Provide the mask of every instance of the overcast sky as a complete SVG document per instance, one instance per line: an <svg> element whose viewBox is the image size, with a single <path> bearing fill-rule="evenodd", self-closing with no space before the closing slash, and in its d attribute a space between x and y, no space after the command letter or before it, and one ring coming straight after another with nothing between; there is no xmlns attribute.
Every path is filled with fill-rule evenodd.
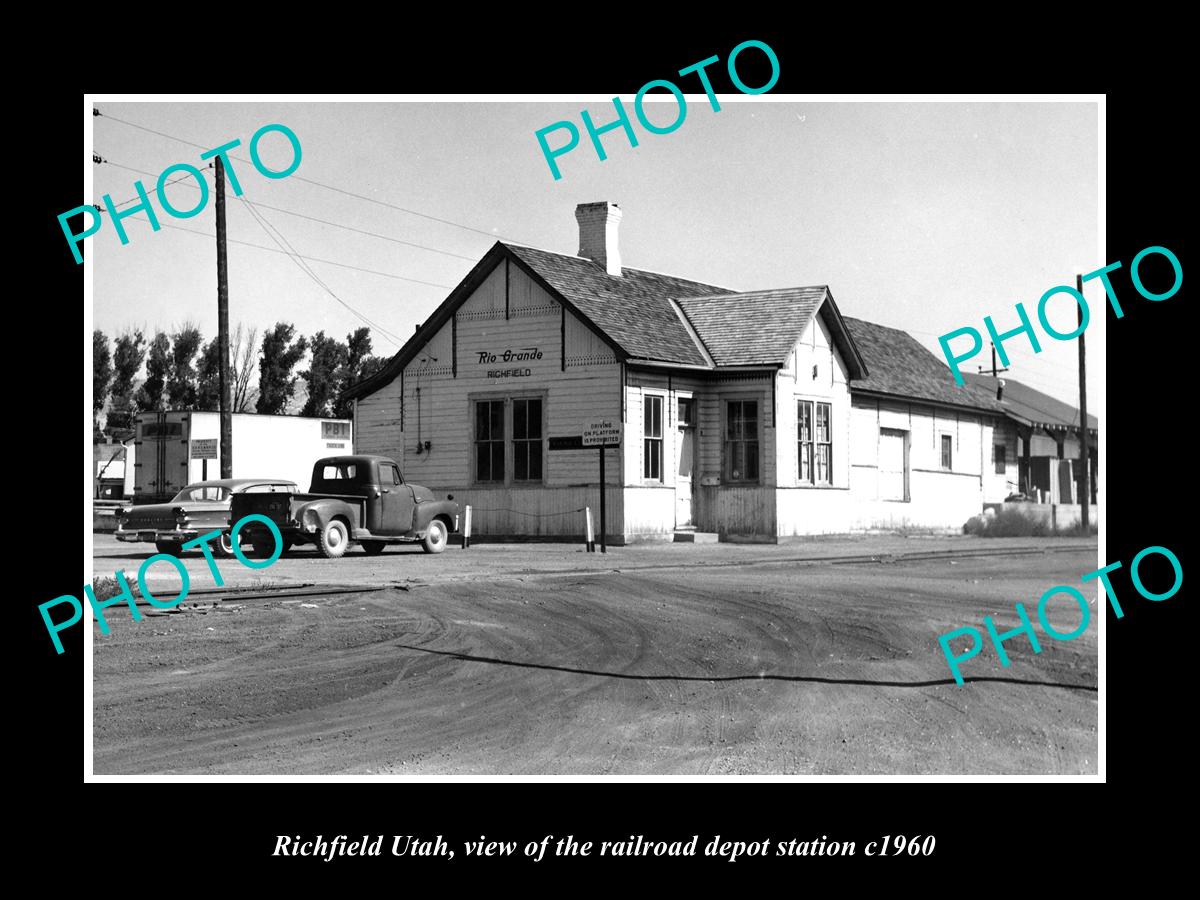
<svg viewBox="0 0 1200 900"><path fill-rule="evenodd" d="M250 136L263 124L281 122L294 130L304 149L296 175L270 181L245 162L233 161L247 199L288 212L259 208L261 215L301 255L340 299L402 340L425 319L498 237L571 255L578 251L575 204L608 199L623 207L620 242L623 264L743 290L827 283L842 313L907 330L940 357L936 336L992 315L1002 329L1018 323L1012 305L1023 300L1033 318L1042 292L1104 264L1097 251L1097 115L1094 103L798 103L722 96L719 113L701 96L689 97L687 120L671 135L649 135L633 119L640 146L631 148L620 130L602 136L609 158L599 162L587 139L558 161L564 177L555 182L535 140L534 131L563 118L580 125L579 109L588 108L598 126L614 118L606 101L494 103L96 103L93 150L108 162L94 167L93 203L109 192L116 204L134 197L138 177L152 194L156 174L175 162L200 163L196 147L123 124L119 119L207 147L242 139L234 154L248 160ZM121 246L109 221L86 245L95 260L94 325L111 336L129 326L168 330L190 319L210 338L216 331L214 217L212 200L201 214L186 221L159 214L163 229L126 219L130 244ZM230 190L228 219L231 322L266 328L279 320L292 321L303 335L322 329L341 338L363 323L279 251L275 242ZM1044 352L1034 355L1023 338L1011 345L1012 376L1077 406L1076 344L1043 340ZM272 134L262 144L263 160L280 169L291 159L285 138ZM167 193L180 209L195 206L199 193L185 181ZM1064 332L1074 329L1075 310L1061 299L1052 319ZM473 231L330 190L314 182L468 227ZM373 328L375 352L390 356L398 347ZM674 101L649 113L653 122L670 122ZM1103 369L1089 366L1089 392L1103 383ZM423 250L360 231L434 248ZM289 213L351 226L356 232ZM1098 311L1104 294L1087 291Z"/></svg>

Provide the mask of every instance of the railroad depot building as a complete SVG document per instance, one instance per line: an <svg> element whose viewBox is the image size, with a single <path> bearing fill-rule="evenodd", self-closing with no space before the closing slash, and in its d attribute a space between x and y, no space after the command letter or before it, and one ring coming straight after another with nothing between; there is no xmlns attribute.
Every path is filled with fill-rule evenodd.
<svg viewBox="0 0 1200 900"><path fill-rule="evenodd" d="M355 451L388 455L400 462L405 477L473 506L475 534L493 536L577 536L583 533L582 507L598 508L598 451L580 443L585 423L606 418L622 423L621 447L608 453L606 501L609 539L616 543L695 529L729 540L764 540L910 524L958 529L987 502L1003 501L1018 481L1017 426L987 386L956 386L947 366L905 332L843 316L826 285L745 292L622 266L617 241L622 211L613 203L579 205L578 257L498 241L381 372L353 388Z"/></svg>

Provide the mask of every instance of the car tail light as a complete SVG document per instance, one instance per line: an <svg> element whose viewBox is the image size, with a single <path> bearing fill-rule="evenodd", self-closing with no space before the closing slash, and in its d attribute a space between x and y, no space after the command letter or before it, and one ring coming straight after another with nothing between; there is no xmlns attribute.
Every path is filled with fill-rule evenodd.
<svg viewBox="0 0 1200 900"><path fill-rule="evenodd" d="M187 520L187 512L185 508L181 507L173 507L173 513L178 524L186 524Z"/></svg>

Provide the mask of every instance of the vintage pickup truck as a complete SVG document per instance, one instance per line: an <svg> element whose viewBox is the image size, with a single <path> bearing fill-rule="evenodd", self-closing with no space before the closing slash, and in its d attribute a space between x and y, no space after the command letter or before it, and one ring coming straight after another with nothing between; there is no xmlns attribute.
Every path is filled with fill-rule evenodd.
<svg viewBox="0 0 1200 900"><path fill-rule="evenodd" d="M328 457L315 462L310 491L288 495L236 494L232 500L230 526L251 513L265 516L278 526L286 546L314 543L322 555L331 559L343 556L351 542L360 543L367 554L380 554L388 543L419 542L427 553L441 553L446 547L449 534L458 531L459 507L451 495L439 500L427 488L405 482L398 466L391 458L369 455ZM242 528L238 537L251 543L257 556L273 556L275 540L267 527L251 522Z"/></svg>

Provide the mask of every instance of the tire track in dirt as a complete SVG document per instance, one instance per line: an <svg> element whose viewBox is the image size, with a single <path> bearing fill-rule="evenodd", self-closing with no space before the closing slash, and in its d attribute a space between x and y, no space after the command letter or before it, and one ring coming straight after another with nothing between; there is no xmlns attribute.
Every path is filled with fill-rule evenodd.
<svg viewBox="0 0 1200 900"><path fill-rule="evenodd" d="M97 640L96 772L353 772L522 774L533 773L1000 771L1015 759L1029 771L1079 771L1086 758L1094 765L1096 698L1049 689L993 684L915 688L759 681L757 674L917 680L948 677L935 635L1012 605L1013 586L1062 583L1071 555L1058 554L996 584L1003 560L976 561L970 575L945 565L918 581L910 572L899 580L891 567L774 567L771 571L574 573L571 578L496 577L329 598L316 610L261 608L226 618L199 617L184 629L149 639ZM1037 656L1012 650L1014 677L1082 680L1095 675L1094 634ZM1010 721L1024 721L1059 743L1022 740L1014 752ZM203 644L206 622L221 622L223 644ZM595 673L697 679L686 681L611 678ZM980 674L1000 674L998 662L980 657ZM745 682L711 682L731 674L751 677ZM194 665L188 676L162 674Z"/></svg>

